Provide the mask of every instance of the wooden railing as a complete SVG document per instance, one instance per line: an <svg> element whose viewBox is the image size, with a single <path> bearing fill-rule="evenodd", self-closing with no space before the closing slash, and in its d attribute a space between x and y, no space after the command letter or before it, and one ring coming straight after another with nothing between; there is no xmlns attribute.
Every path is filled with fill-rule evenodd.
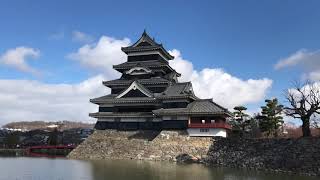
<svg viewBox="0 0 320 180"><path fill-rule="evenodd" d="M218 128L231 129L231 126L229 124L225 123L192 123L187 126L190 128Z"/></svg>

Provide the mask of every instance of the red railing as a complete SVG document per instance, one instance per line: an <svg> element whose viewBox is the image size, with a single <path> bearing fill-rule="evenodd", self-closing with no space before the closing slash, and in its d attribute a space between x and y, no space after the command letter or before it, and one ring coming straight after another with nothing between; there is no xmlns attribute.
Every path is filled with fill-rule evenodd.
<svg viewBox="0 0 320 180"><path fill-rule="evenodd" d="M187 126L190 128L218 128L231 129L231 126L229 124L225 123L192 123Z"/></svg>
<svg viewBox="0 0 320 180"><path fill-rule="evenodd" d="M76 147L73 145L42 145L38 146L33 146L26 148L31 150L34 149L73 149Z"/></svg>
<svg viewBox="0 0 320 180"><path fill-rule="evenodd" d="M62 149L67 149L71 151L71 150L75 148L75 146L73 145L42 145L38 146L32 146L25 149L26 151L26 155L34 157L45 157L54 158L61 157L65 157L65 155L52 155L45 153L41 153L33 152L33 150L44 150L57 149L55 150Z"/></svg>

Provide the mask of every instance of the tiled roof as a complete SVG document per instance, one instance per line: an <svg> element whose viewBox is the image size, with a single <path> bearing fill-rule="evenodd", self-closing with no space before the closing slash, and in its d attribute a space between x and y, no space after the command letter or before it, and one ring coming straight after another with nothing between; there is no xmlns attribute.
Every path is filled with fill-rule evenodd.
<svg viewBox="0 0 320 180"><path fill-rule="evenodd" d="M137 81L141 84L143 85L150 84L168 84L172 81L170 81L161 77L152 77L148 79L139 79L135 81ZM135 80L119 79L115 79L117 80L105 81L103 83L104 85L109 86L125 85L129 85Z"/></svg>
<svg viewBox="0 0 320 180"><path fill-rule="evenodd" d="M160 99L174 98L183 97L192 97L193 99L197 99L197 98L194 94L192 89L192 85L191 82L186 82L182 83L174 83L167 87L167 89L162 93L157 94L156 97Z"/></svg>
<svg viewBox="0 0 320 180"><path fill-rule="evenodd" d="M89 116L92 117L98 118L109 117L153 117L153 114L149 112L150 113L146 112L122 112L124 113L118 112L117 113L111 112L98 112L94 113L90 113Z"/></svg>
<svg viewBox="0 0 320 180"><path fill-rule="evenodd" d="M165 77L169 78L170 79L174 78L174 76L179 77L181 76L181 74L175 71L171 72L165 75Z"/></svg>
<svg viewBox="0 0 320 180"><path fill-rule="evenodd" d="M130 46L128 47L137 47L142 43L147 42L146 45L155 46L159 46L162 44L158 44L154 39L149 36L145 30L144 30L141 36L137 42L136 42Z"/></svg>
<svg viewBox="0 0 320 180"><path fill-rule="evenodd" d="M148 51L159 50L162 54L168 58L168 60L172 60L174 57L167 52L162 45L157 43L144 31L142 35L138 41L132 45L127 47L122 47L121 50L126 53L135 52Z"/></svg>
<svg viewBox="0 0 320 180"><path fill-rule="evenodd" d="M148 67L146 68L155 67L160 67L169 66L167 62L165 62L158 60L149 60L145 61L141 61L127 62L125 62L117 65L113 65L113 68L116 69L129 69L135 67Z"/></svg>
<svg viewBox="0 0 320 180"><path fill-rule="evenodd" d="M116 97L116 94L110 94L105 96L104 96L92 99L90 99L90 102L94 103L103 101L108 100L110 100Z"/></svg>
<svg viewBox="0 0 320 180"><path fill-rule="evenodd" d="M183 114L194 115L224 115L231 116L231 113L226 109L215 103L210 99L198 99L189 104L188 105L186 108L174 108L166 109L160 108L162 109L154 110L153 112L158 115L179 115Z"/></svg>
<svg viewBox="0 0 320 180"><path fill-rule="evenodd" d="M157 99L150 97L127 97L123 98L107 97L103 96L103 97L96 98L94 99L90 99L90 102L98 104L101 103L106 103L106 104L110 103L114 104L129 103L157 103L158 101Z"/></svg>
<svg viewBox="0 0 320 180"><path fill-rule="evenodd" d="M211 112L224 112L228 109L226 109L215 103L210 99L200 99L193 102L188 105L190 107L188 107L190 112L202 113Z"/></svg>

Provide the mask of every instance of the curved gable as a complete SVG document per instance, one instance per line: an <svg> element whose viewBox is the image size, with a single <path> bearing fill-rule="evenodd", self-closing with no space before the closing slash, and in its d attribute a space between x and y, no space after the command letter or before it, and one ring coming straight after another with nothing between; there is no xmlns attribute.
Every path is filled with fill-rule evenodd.
<svg viewBox="0 0 320 180"><path fill-rule="evenodd" d="M131 75L135 75L150 74L152 71L150 69L143 67L134 67L124 73Z"/></svg>
<svg viewBox="0 0 320 180"><path fill-rule="evenodd" d="M141 92L136 92L141 95L141 93L148 97L153 97L153 93L152 93L146 88L142 85L136 81L134 81L130 86L116 97L116 98L127 97L133 92L131 91L137 91L137 90Z"/></svg>

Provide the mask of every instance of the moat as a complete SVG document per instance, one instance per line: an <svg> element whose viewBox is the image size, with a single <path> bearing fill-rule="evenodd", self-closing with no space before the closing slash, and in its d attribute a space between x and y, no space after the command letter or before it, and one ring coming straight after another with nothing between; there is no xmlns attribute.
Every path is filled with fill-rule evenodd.
<svg viewBox="0 0 320 180"><path fill-rule="evenodd" d="M9 157L0 157L0 179L11 180L22 180L26 179L31 180L40 180L44 179L49 180L103 180L107 179L110 180L167 180L176 179L191 180L195 179L208 180L269 180L314 180L318 177L310 177L282 174L278 174L263 172L252 171L235 169L207 167L199 164L179 164L167 162L162 162L127 160L112 160L90 161L72 160L61 158L54 159L50 158Z"/></svg>

